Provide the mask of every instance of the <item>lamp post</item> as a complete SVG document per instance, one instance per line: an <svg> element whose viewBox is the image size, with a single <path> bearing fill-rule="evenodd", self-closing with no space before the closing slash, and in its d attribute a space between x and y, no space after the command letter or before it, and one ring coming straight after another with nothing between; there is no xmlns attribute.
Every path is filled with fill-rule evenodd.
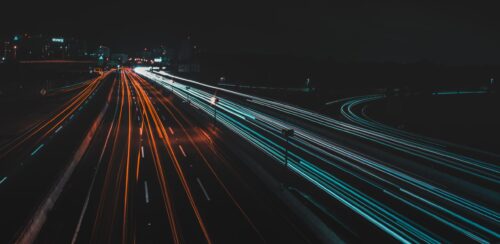
<svg viewBox="0 0 500 244"><path fill-rule="evenodd" d="M214 107L214 125L216 125L217 119L216 121L217 109L217 103L219 102L219 98L218 98L214 96L214 98L213 96L210 100L211 105Z"/></svg>
<svg viewBox="0 0 500 244"><path fill-rule="evenodd" d="M294 134L294 130L292 129L283 128L282 131L282 135L285 139L286 142L285 147L285 152L284 157L285 167L287 167L288 161L288 152L289 138L293 136Z"/></svg>

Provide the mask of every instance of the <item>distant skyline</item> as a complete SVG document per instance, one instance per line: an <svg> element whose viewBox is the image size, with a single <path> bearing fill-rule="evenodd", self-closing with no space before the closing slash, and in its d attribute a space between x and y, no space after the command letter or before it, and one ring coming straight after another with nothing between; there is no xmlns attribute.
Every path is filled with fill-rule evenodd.
<svg viewBox="0 0 500 244"><path fill-rule="evenodd" d="M117 51L135 52L143 48L161 45L175 46L179 39L192 35L202 48L214 52L239 53L246 52L257 53L289 54L310 57L331 57L337 61L356 62L370 61L377 62L413 62L421 60L446 64L500 64L500 23L494 2L482 1L467 2L455 1L376 1L353 1L339 3L315 2L310 1L242 4L233 2L188 4L176 2L155 3L143 1L134 4L116 3L76 3L43 1L34 3L12 2L3 4L5 10L0 16L0 36L4 38L15 33L35 33L62 34L88 40L91 45L104 44Z"/></svg>

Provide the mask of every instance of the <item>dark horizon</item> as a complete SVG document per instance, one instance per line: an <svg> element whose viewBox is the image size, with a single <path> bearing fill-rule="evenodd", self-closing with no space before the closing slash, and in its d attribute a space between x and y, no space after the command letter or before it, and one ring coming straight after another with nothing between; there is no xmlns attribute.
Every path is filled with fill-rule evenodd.
<svg viewBox="0 0 500 244"><path fill-rule="evenodd" d="M304 2L242 5L227 3L194 4L170 3L157 4L145 2L133 4L103 3L95 4L89 3L79 6L58 2L36 3L26 10L20 3L8 3L3 6L13 11L5 11L0 17L2 24L0 37L4 38L17 33L37 33L70 36L87 40L90 45L105 45L118 52L135 52L144 48L162 45L173 46L181 39L191 35L203 50L218 53L244 53L289 54L302 57L324 58L329 57L341 62L416 62L424 60L441 64L500 64L500 32L500 22L496 16L494 5L485 1L477 2L469 5L464 2L439 2L395 3L388 1L377 3L359 1L355 3L312 3Z"/></svg>

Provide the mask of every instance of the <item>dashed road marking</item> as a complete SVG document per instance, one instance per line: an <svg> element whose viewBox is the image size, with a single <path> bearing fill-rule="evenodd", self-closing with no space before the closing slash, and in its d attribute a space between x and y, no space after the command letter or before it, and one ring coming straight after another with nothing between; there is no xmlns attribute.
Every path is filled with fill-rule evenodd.
<svg viewBox="0 0 500 244"><path fill-rule="evenodd" d="M149 203L149 195L147 181L144 181L145 195L145 202L148 203Z"/></svg>
<svg viewBox="0 0 500 244"><path fill-rule="evenodd" d="M179 149L180 149L184 157L187 157L187 155L184 150L182 146L180 145L179 144Z"/></svg>
<svg viewBox="0 0 500 244"><path fill-rule="evenodd" d="M209 197L207 192L200 179L198 178L197 177L197 181L200 186L200 187L202 190L207 200L210 201L210 197Z"/></svg>

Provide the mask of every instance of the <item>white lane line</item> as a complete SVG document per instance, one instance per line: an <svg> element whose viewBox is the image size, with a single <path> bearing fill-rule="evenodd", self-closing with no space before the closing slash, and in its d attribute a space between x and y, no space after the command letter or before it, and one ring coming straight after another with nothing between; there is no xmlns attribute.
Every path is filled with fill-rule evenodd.
<svg viewBox="0 0 500 244"><path fill-rule="evenodd" d="M184 157L188 157L187 156L184 150L183 151L183 147L180 145L179 144L179 149L180 149Z"/></svg>
<svg viewBox="0 0 500 244"><path fill-rule="evenodd" d="M144 148L145 147L141 146L141 157L144 158Z"/></svg>
<svg viewBox="0 0 500 244"><path fill-rule="evenodd" d="M44 148L44 144L40 144L31 154L31 156L34 156L43 146Z"/></svg>
<svg viewBox="0 0 500 244"><path fill-rule="evenodd" d="M64 127L62 125L54 132L57 133Z"/></svg>
<svg viewBox="0 0 500 244"><path fill-rule="evenodd" d="M1 181L0 179L0 184L1 184L5 181L7 180L7 176L4 177L4 179L3 177Z"/></svg>
<svg viewBox="0 0 500 244"><path fill-rule="evenodd" d="M174 132L172 128L170 127L168 127L170 132L171 132L172 135L174 135Z"/></svg>
<svg viewBox="0 0 500 244"><path fill-rule="evenodd" d="M210 197L209 197L207 192L205 188L201 182L201 181L197 176L197 182L199 183L200 187L202 190L207 200L210 201Z"/></svg>
<svg viewBox="0 0 500 244"><path fill-rule="evenodd" d="M145 195L145 202L148 203L149 203L149 195L147 181L144 181Z"/></svg>

